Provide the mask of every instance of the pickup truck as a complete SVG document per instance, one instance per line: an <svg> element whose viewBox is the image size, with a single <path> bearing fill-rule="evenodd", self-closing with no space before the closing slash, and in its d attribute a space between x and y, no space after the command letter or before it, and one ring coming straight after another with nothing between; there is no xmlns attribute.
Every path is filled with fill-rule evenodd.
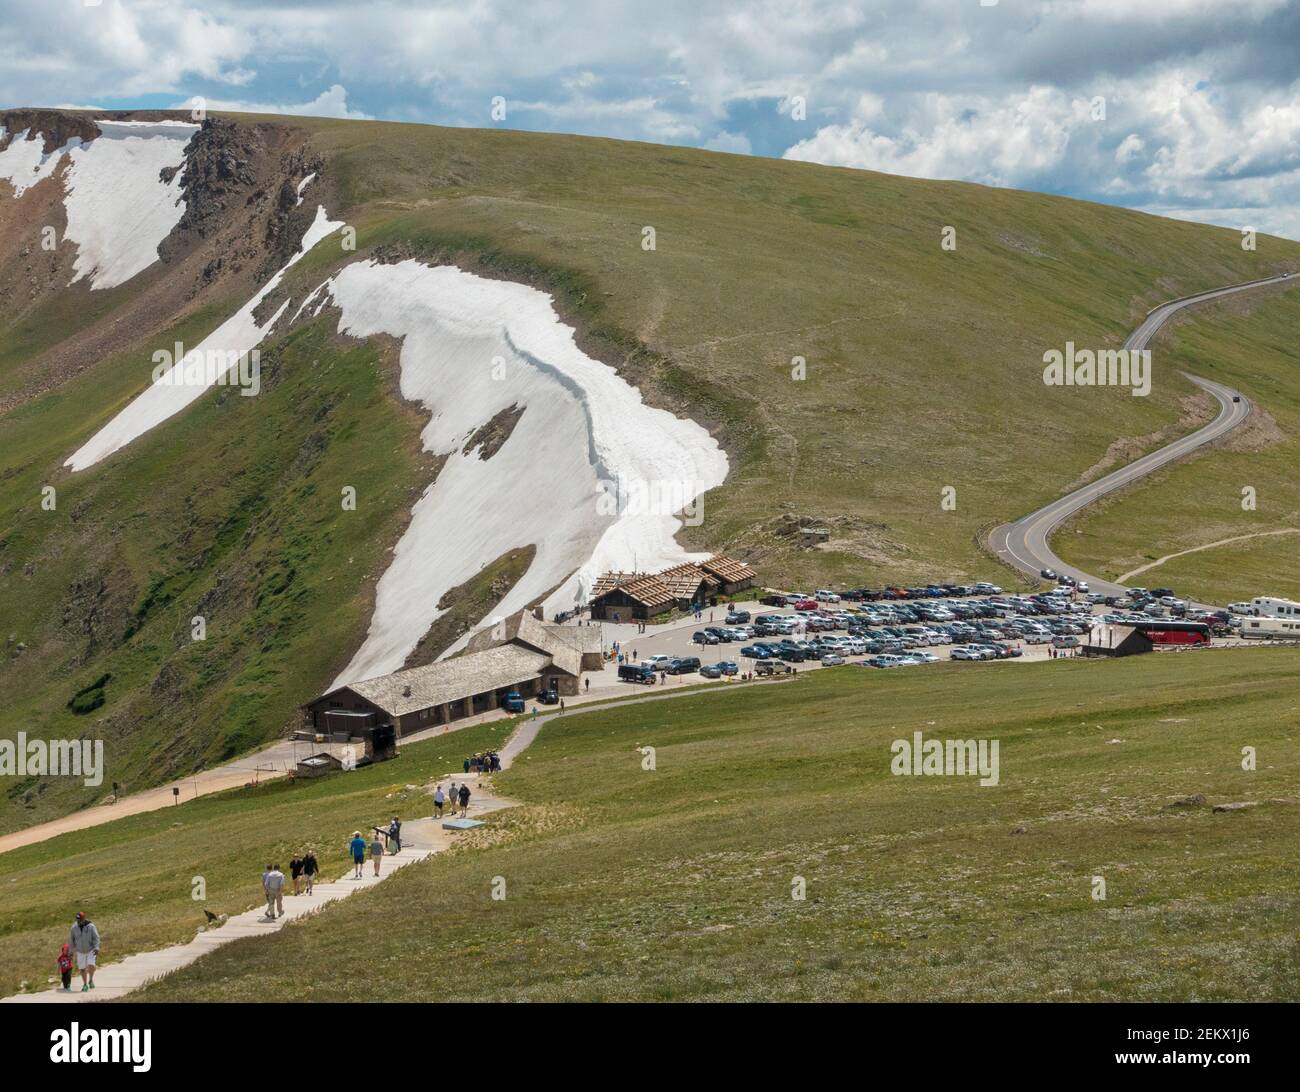
<svg viewBox="0 0 1300 1092"><path fill-rule="evenodd" d="M500 703L501 708L509 713L521 713L525 712L525 702L522 696L516 691L510 691L504 695Z"/></svg>

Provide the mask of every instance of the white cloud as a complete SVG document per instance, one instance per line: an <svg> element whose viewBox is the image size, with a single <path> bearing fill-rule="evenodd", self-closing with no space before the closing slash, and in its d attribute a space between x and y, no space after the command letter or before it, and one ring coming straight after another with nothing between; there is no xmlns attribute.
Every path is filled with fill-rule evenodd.
<svg viewBox="0 0 1300 1092"><path fill-rule="evenodd" d="M323 117L362 120L370 119L370 114L348 108L346 88L335 84L308 103L263 103L218 99L206 99L205 104L208 110L252 113ZM188 109L194 104L189 100L174 104L174 109Z"/></svg>

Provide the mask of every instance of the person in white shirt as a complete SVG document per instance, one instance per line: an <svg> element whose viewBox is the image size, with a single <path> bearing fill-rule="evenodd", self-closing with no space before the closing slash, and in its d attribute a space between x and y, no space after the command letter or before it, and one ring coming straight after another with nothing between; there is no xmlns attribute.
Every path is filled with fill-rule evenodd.
<svg viewBox="0 0 1300 1092"><path fill-rule="evenodd" d="M279 916L283 916L283 890L286 878L277 865L268 865L262 877L263 886L267 901L267 917L272 920Z"/></svg>

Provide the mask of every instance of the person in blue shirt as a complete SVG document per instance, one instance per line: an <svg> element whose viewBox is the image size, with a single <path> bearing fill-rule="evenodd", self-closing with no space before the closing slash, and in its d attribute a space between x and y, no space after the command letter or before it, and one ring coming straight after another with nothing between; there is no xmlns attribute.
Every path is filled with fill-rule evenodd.
<svg viewBox="0 0 1300 1092"><path fill-rule="evenodd" d="M367 846L366 841L362 836L360 831L354 831L350 844L351 855L354 865L354 879L361 879Z"/></svg>

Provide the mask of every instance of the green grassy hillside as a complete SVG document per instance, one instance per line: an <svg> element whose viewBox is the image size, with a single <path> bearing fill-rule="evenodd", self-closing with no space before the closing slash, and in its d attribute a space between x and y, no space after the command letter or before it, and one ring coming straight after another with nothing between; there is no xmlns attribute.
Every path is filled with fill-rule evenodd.
<svg viewBox="0 0 1300 1092"><path fill-rule="evenodd" d="M713 427L731 455L732 473L687 541L750 555L768 580L783 583L1009 576L979 550L977 533L1055 496L1124 436L1139 450L1160 430L1190 428L1208 408L1158 355L1155 392L1145 400L1120 391L1043 387L1041 353L1066 342L1115 345L1156 300L1300 264L1300 246L1267 237L1249 254L1233 232L1045 196L642 144L538 134L292 118L323 163L317 193L359 232L355 254L325 242L287 277L283 291L297 295L339 265L374 251L444 260L548 288L589 351L617 366L655 402ZM435 461L418 450L419 417L396 399L391 344L357 345L332 336L325 319L275 337L262 353L273 380L258 399L210 396L101 465L70 477L61 462L146 383L152 340L95 362L75 379L0 412L0 685L6 693L0 731L107 739L113 778L134 789L231 755L285 731L301 702L317 693L349 659L367 627L374 584ZM20 391L72 329L115 319L83 285L15 321L0 316L0 395ZM28 824L102 796L75 783L30 780L6 786L0 830ZM201 301L159 340L193 343L234 308L227 296ZM775 531L790 513L833 527L832 549L803 552ZM75 694L107 677L99 705L78 715L67 706ZM344 513L337 499L344 485L357 487L363 508ZM207 642L189 640L190 618L207 617ZM940 489L957 488L957 510L940 510ZM41 488L58 487L57 509L41 509ZM943 227L957 228L957 251L940 249ZM641 249L643 227L656 228L656 250ZM792 378L792 358L806 361L805 378Z"/></svg>
<svg viewBox="0 0 1300 1092"><path fill-rule="evenodd" d="M238 942L134 996L143 1001L528 1000L1295 1000L1300 948L1295 926L1300 884L1290 863L1300 845L1300 755L1295 740L1294 650L1249 650L1150 656L1123 661L941 666L895 672L827 671L744 692L615 707L553 721L496 788L524 802L450 854L432 859L275 936ZM929 738L998 739L1001 784L985 788L969 777L891 777L891 742L920 730ZM1171 804L1196 792L1215 802L1259 802L1233 814ZM1240 767L1244 746L1257 749L1257 771ZM656 770L643 770L640 746L654 746ZM791 897L797 876L807 882L804 901ZM497 877L505 879L505 899L491 897ZM1105 900L1093 899L1097 876L1105 879Z"/></svg>

